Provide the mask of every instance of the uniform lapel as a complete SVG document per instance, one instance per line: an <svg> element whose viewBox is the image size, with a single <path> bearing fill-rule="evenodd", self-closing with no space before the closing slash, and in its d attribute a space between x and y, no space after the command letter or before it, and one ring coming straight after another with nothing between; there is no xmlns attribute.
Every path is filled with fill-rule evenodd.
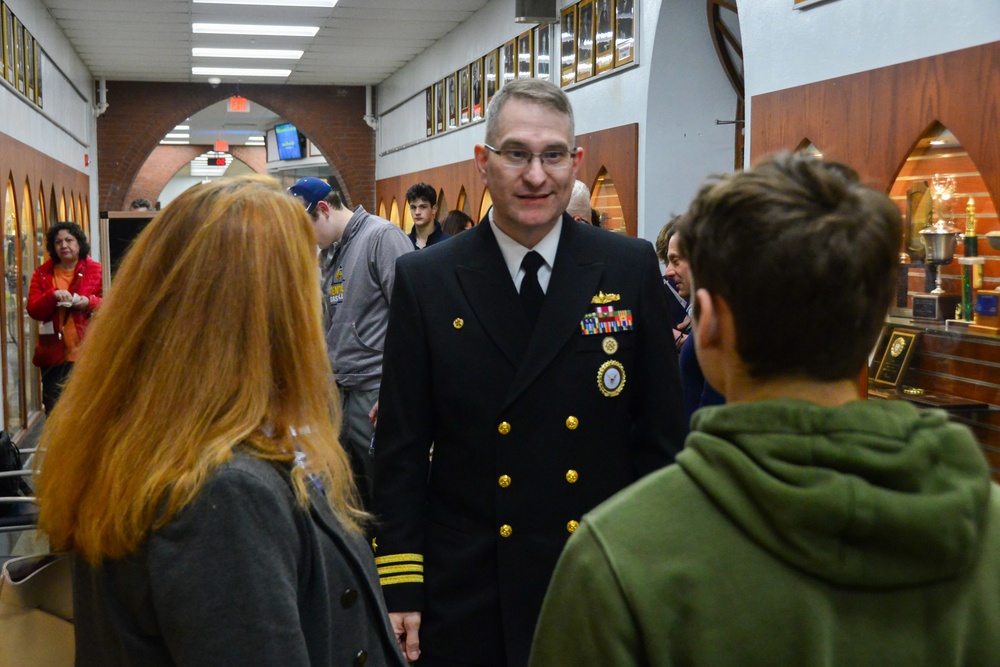
<svg viewBox="0 0 1000 667"><path fill-rule="evenodd" d="M476 244L466 258L456 268L458 282L470 306L486 332L512 365L516 368L520 363L528 342L527 322L512 280L488 221L465 233L476 235Z"/></svg>
<svg viewBox="0 0 1000 667"><path fill-rule="evenodd" d="M590 309L590 300L596 293L604 267L603 261L588 254L579 234L574 233L577 225L582 224L564 215L562 228L555 263L537 323L505 400L505 407L515 400L546 368L568 340L580 335L580 323L583 317Z"/></svg>

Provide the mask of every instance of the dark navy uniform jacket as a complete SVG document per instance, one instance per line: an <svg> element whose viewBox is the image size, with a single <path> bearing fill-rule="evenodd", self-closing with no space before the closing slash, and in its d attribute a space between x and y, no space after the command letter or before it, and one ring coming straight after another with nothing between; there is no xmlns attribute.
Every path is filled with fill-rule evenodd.
<svg viewBox="0 0 1000 667"><path fill-rule="evenodd" d="M378 523L373 546L389 611L422 611L421 666L441 659L467 665L526 665L533 630L546 588L562 546L585 512L648 472L671 463L684 442L685 424L670 317L652 245L576 222L564 215L556 258L538 322L532 332L488 220L444 244L399 257L391 302L375 446L374 510Z"/></svg>

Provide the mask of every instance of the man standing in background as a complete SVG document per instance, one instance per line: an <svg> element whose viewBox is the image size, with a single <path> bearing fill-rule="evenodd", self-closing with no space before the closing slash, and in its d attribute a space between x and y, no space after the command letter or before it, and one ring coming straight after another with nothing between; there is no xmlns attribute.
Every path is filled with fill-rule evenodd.
<svg viewBox="0 0 1000 667"><path fill-rule="evenodd" d="M409 237L415 250L428 247L449 238L449 234L445 233L437 219L437 194L433 187L425 183L421 182L410 187L406 194L407 203L413 220L413 227L409 233Z"/></svg>
<svg viewBox="0 0 1000 667"><path fill-rule="evenodd" d="M314 222L317 240L320 250L324 321L329 356L343 403L342 440L350 455L359 492L366 509L371 507L372 457L371 450L382 372L382 356L389 309L389 300L394 284L396 258L412 250L412 245L400 228L390 222L367 213L360 205L352 211L344 206L339 193L323 180L307 176L288 189L290 193L301 199Z"/></svg>

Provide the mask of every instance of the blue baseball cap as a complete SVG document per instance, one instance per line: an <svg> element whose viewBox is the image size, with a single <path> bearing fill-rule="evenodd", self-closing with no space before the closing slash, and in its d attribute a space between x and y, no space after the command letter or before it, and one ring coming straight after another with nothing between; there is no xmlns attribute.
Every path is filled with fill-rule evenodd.
<svg viewBox="0 0 1000 667"><path fill-rule="evenodd" d="M305 205L307 213L311 213L319 202L324 200L332 191L332 187L326 182L318 178L312 177L307 177L299 180L292 186L288 190L289 193L302 200Z"/></svg>

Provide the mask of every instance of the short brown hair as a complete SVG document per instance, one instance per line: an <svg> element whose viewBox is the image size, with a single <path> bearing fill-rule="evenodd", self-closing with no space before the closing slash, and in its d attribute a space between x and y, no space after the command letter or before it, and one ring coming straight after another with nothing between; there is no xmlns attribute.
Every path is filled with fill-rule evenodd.
<svg viewBox="0 0 1000 667"><path fill-rule="evenodd" d="M668 258L668 253L669 243L672 237L676 234L678 227L678 221L680 217L675 215L668 222L664 224L657 236L654 246L658 258L665 264L669 263Z"/></svg>
<svg viewBox="0 0 1000 667"><path fill-rule="evenodd" d="M569 135L568 140L572 149L575 139L575 123L572 107L566 94L557 85L542 79L527 78L516 79L504 85L491 101L487 111L485 137L486 143L493 143L496 139L500 114L504 105L511 99L518 99L531 102L565 115L569 121Z"/></svg>
<svg viewBox="0 0 1000 667"><path fill-rule="evenodd" d="M737 351L752 377L803 376L825 382L855 377L864 367L883 324L894 293L902 221L897 207L886 195L862 184L852 168L799 153L782 153L767 158L748 171L712 178L703 186L679 224L680 243L691 268L693 289L703 289L726 300L735 321Z"/></svg>

